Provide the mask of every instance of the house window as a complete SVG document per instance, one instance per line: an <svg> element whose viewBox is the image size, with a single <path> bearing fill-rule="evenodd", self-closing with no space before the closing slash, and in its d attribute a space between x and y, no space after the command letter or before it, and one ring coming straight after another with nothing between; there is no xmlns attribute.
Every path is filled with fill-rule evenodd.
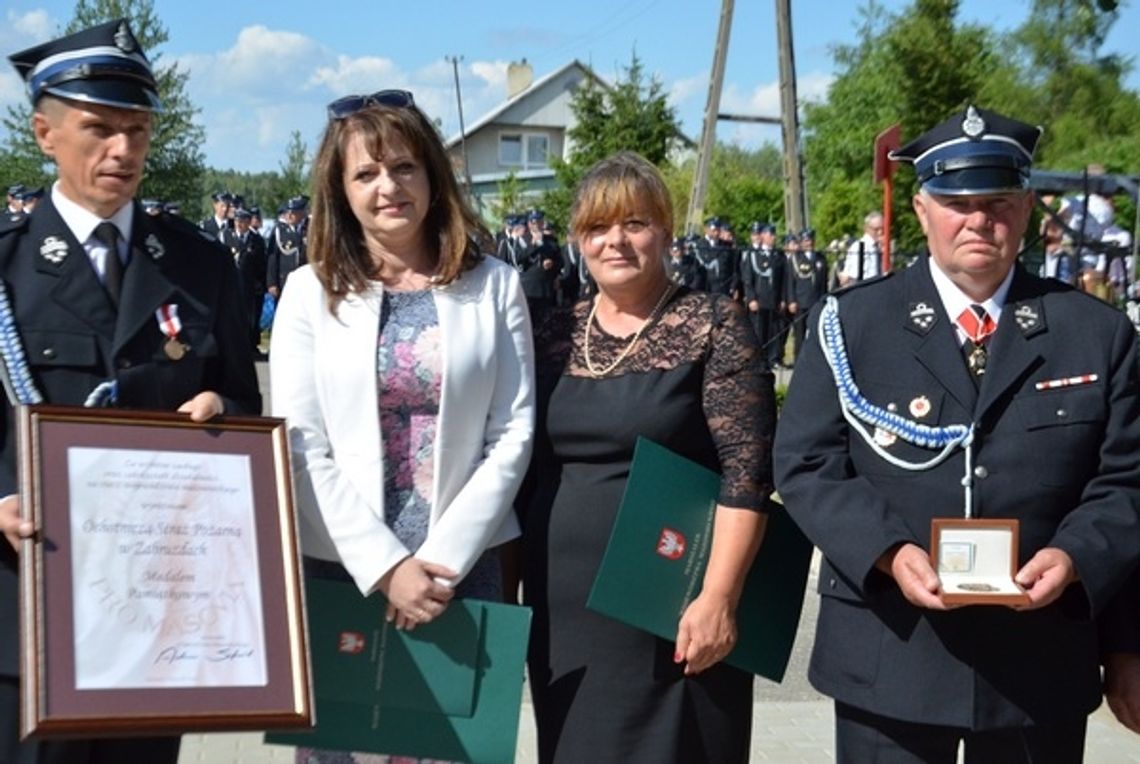
<svg viewBox="0 0 1140 764"><path fill-rule="evenodd" d="M544 168L548 166L549 153L549 138L546 134L538 133L502 133L499 137L499 163L504 166L519 167L523 169L533 169Z"/></svg>
<svg viewBox="0 0 1140 764"><path fill-rule="evenodd" d="M523 142L521 134L504 134L500 136L499 150L500 164L511 166L518 166L524 164L523 150Z"/></svg>
<svg viewBox="0 0 1140 764"><path fill-rule="evenodd" d="M548 149L549 141L548 136L542 134L526 135L526 152L525 163L527 167L546 167L548 164Z"/></svg>

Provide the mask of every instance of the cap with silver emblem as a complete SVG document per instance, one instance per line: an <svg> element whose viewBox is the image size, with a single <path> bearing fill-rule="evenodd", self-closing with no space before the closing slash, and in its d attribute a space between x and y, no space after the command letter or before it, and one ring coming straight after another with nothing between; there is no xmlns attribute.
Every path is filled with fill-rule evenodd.
<svg viewBox="0 0 1140 764"><path fill-rule="evenodd" d="M932 194L947 195L977 195L1018 191L1027 188L1034 150L1043 129L970 105L964 112L953 116L889 155L892 160L910 162L914 165L920 187Z"/></svg>
<svg viewBox="0 0 1140 764"><path fill-rule="evenodd" d="M161 109L155 76L126 19L119 19L82 30L11 55L9 60L25 82L30 101L34 104L45 94L71 100L145 111L156 111Z"/></svg>

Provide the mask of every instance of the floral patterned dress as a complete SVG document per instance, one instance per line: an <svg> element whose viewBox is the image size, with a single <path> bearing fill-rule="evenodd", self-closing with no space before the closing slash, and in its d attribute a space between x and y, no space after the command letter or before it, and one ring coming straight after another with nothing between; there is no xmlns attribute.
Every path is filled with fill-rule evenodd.
<svg viewBox="0 0 1140 764"><path fill-rule="evenodd" d="M400 292L384 291L377 349L377 386L383 444L385 521L408 550L417 550L427 537L433 496L434 450L442 380L442 346L437 312L431 290ZM485 554L456 588L456 596L502 601L502 586L499 559L494 553ZM296 764L400 764L430 761L408 757L297 748Z"/></svg>

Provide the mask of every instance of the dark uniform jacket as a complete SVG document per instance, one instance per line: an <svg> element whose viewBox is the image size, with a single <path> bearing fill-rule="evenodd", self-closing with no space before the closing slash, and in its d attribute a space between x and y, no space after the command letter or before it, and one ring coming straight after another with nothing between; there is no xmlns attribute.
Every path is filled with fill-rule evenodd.
<svg viewBox="0 0 1140 764"><path fill-rule="evenodd" d="M931 518L963 516L964 453L959 449L941 465L924 472L905 471L877 456L841 415L833 376L821 351L815 311L779 423L774 450L777 488L789 511L826 558L819 575L821 606L809 677L816 688L840 701L893 719L977 729L1013 727L1082 718L1099 704L1101 693L1094 615L1103 609L1140 555L1140 398L1135 331L1122 313L1057 281L1040 279L1017 267L992 343L985 375L976 388L930 275L928 257L906 271L845 290L837 298L852 374L865 399L883 408L894 402L898 413L926 425L975 424L974 484L976 516L1020 520L1019 567L1046 545L1069 553L1081 580L1046 608L1021 613L1002 606L974 606L939 613L910 606L892 580L872 567L882 554L903 541L929 548ZM916 463L935 454L899 439L886 451ZM1096 374L1094 382L1038 390L1036 383Z"/></svg>
<svg viewBox="0 0 1140 764"><path fill-rule="evenodd" d="M303 228L299 229L285 223L278 221L268 239L267 258L266 286L283 289L289 274L294 270L307 263L306 242Z"/></svg>
<svg viewBox="0 0 1140 764"><path fill-rule="evenodd" d="M743 285L743 293L746 304L755 299L763 310L777 310L785 300L784 256L782 252L772 249L755 249L750 247L741 252L740 278Z"/></svg>
<svg viewBox="0 0 1140 764"><path fill-rule="evenodd" d="M785 302L796 303L798 312L808 311L827 292L828 270L826 259L822 253L798 251L788 255L785 270Z"/></svg>
<svg viewBox="0 0 1140 764"><path fill-rule="evenodd" d="M679 260L674 260L671 255L666 257L665 262L666 274L671 281L679 285L691 288L702 288L703 275L699 271L694 254L684 250Z"/></svg>
<svg viewBox="0 0 1140 764"><path fill-rule="evenodd" d="M557 242L550 236L535 240L525 237L521 239L506 239L499 249L497 256L515 267L519 272L524 294L528 301L542 301L553 305L555 298L555 282L559 275L561 267L561 257ZM542 268L542 262L547 259L552 260L554 265L551 269Z"/></svg>
<svg viewBox="0 0 1140 764"><path fill-rule="evenodd" d="M592 296L596 289L585 263L584 256L579 246L568 242L561 249L561 269L559 274L560 304L567 305L572 304L581 298Z"/></svg>
<svg viewBox="0 0 1140 764"><path fill-rule="evenodd" d="M47 197L28 219L0 227L0 277L5 282L34 382L48 404L81 405L94 387L111 378L117 381L119 407L173 410L200 392L210 389L222 395L227 413L260 414L261 401L230 254L188 222L174 216L149 217L136 205L130 241L131 259L125 270L117 315L81 243L76 240ZM0 676L17 675L17 583L15 554L7 542L0 542ZM15 493L15 425L11 408L0 403L0 496ZM179 338L190 348L182 360L172 361L163 352L164 337L155 316L157 308L174 303L183 327Z"/></svg>
<svg viewBox="0 0 1140 764"><path fill-rule="evenodd" d="M250 228L243 239L236 230L228 230L223 233L223 244L229 248L238 276L238 286L241 302L246 311L251 326L257 327L260 321L261 307L266 288L266 277L268 264L265 240L257 233Z"/></svg>
<svg viewBox="0 0 1140 764"><path fill-rule="evenodd" d="M220 241L225 232L232 230L231 223L227 220L221 227L213 216L204 219L199 223L199 227L214 238Z"/></svg>
<svg viewBox="0 0 1140 764"><path fill-rule="evenodd" d="M737 249L717 243L711 243L706 239L700 239L695 249L696 265L701 275L699 287L715 294L731 295L740 288L740 278Z"/></svg>

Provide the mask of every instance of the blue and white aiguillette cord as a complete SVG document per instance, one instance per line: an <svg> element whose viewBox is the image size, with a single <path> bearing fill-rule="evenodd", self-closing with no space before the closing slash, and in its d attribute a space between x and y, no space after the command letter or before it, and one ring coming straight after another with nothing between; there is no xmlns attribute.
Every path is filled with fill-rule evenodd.
<svg viewBox="0 0 1140 764"><path fill-rule="evenodd" d="M928 426L913 421L873 404L863 396L856 385L846 350L839 314L838 301L834 296L828 296L819 317L818 328L822 350L834 377L841 411L852 428L877 455L894 466L907 471L924 471L942 464L960 445L965 451L965 474L962 481L965 492L965 517L972 517L972 465L973 425ZM882 430L918 447L941 450L932 458L923 462L910 462L888 452L874 440L874 427Z"/></svg>
<svg viewBox="0 0 1140 764"><path fill-rule="evenodd" d="M33 381L17 328L6 285L0 281L0 359L3 363L3 379L5 390L12 405L27 405L43 403L43 398Z"/></svg>

